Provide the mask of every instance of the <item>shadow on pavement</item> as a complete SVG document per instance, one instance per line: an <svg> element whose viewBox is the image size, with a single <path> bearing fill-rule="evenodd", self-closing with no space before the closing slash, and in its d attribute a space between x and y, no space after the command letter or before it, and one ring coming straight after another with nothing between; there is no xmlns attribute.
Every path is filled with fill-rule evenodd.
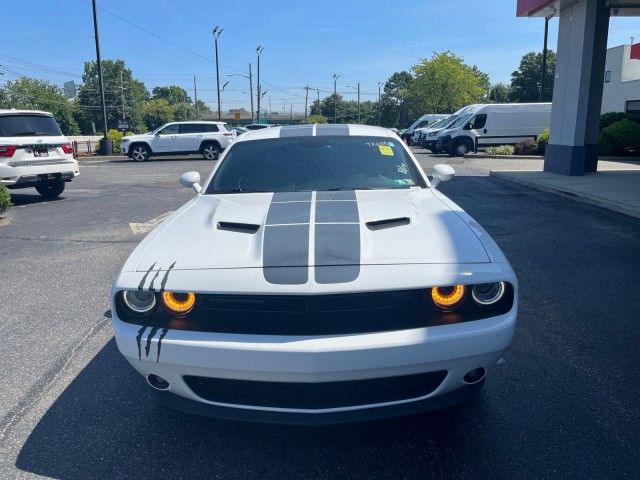
<svg viewBox="0 0 640 480"><path fill-rule="evenodd" d="M46 199L39 194L33 189L35 193L31 193L31 190L27 190L28 193L24 193L19 189L17 190L9 190L11 197L12 203L16 206L20 206L41 203L50 202L54 202L64 200L64 196L56 198L50 199Z"/></svg>
<svg viewBox="0 0 640 480"><path fill-rule="evenodd" d="M323 427L300 427L232 422L183 415L156 405L144 381L119 354L112 339L60 396L34 429L19 454L16 465L20 470L55 478L187 478L194 477L273 478L332 477L369 478L373 476L401 478L416 478L428 473L449 477L462 474L463 456L469 461L474 452L476 418L483 415L483 400L479 399L464 406L426 415L379 422Z"/></svg>

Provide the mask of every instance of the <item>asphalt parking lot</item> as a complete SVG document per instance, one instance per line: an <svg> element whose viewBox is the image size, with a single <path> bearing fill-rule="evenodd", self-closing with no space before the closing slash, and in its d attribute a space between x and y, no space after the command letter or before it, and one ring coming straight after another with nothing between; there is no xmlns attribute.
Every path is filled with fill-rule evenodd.
<svg viewBox="0 0 640 480"><path fill-rule="evenodd" d="M153 222L187 201L194 193L177 185L178 175L194 168L205 176L212 163L193 158L143 163L87 161L81 164L81 176L68 186L61 200L44 202L32 190L14 192L9 224L0 226L0 365L0 478L19 478L37 475L56 478L376 478L640 478L640 383L636 369L640 361L640 300L640 222L635 219L482 175L456 159L458 177L440 188L479 221L502 247L519 277L521 293L519 323L513 347L489 377L481 398L469 404L440 412L380 422L311 428L237 423L185 416L156 407L146 384L117 352L107 313L110 285L127 257ZM425 169L448 158L418 155Z"/></svg>

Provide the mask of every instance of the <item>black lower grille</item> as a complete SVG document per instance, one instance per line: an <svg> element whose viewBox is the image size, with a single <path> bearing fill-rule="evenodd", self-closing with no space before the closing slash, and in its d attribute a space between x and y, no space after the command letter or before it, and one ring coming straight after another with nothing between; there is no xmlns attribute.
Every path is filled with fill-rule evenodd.
<svg viewBox="0 0 640 480"><path fill-rule="evenodd" d="M322 409L374 404L404 400L422 397L431 393L439 386L446 376L446 370L411 375L347 381L308 383L278 382L267 382L188 376L184 376L184 380L192 391L201 398L208 401L238 405L298 409Z"/></svg>

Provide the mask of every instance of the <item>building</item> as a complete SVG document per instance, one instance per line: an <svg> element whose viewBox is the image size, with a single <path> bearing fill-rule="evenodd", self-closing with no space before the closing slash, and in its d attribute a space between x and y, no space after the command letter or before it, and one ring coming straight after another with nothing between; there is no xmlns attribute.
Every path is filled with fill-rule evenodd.
<svg viewBox="0 0 640 480"><path fill-rule="evenodd" d="M616 112L624 112L640 114L640 60L631 58L631 45L622 45L607 50L607 54L605 66L603 94L601 113Z"/></svg>
<svg viewBox="0 0 640 480"><path fill-rule="evenodd" d="M640 0L517 0L517 15L525 17L537 16L546 18L559 17L558 43L551 120L551 136L546 150L544 171L566 175L580 175L597 171L599 122L603 101L609 20L611 16L640 16ZM635 108L635 102L629 106ZM621 75L625 69L620 68ZM614 71L612 66L611 79Z"/></svg>

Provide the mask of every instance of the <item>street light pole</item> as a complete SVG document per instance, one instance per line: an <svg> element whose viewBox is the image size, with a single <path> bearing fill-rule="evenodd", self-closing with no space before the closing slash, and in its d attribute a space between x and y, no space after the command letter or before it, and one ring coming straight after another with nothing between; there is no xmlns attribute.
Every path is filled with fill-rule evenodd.
<svg viewBox="0 0 640 480"><path fill-rule="evenodd" d="M216 75L217 89L217 98L218 116L218 120L221 121L221 106L220 89L219 68L218 45L218 39L223 30L223 29L218 26L216 26L213 30L214 41L215 47Z"/></svg>
<svg viewBox="0 0 640 480"><path fill-rule="evenodd" d="M308 98L309 91L310 87L308 85L304 87L306 92L305 95L305 103L304 118L304 122L306 125L308 116L307 117Z"/></svg>
<svg viewBox="0 0 640 480"><path fill-rule="evenodd" d="M381 105L381 86L383 82L378 82L378 103L377 107L378 112L377 119L377 125L380 126Z"/></svg>
<svg viewBox="0 0 640 480"><path fill-rule="evenodd" d="M251 114L251 121L253 124L254 118L254 104L253 97L252 74L252 66L250 62L249 65L249 75L247 75L240 73L231 73L227 75L230 76L241 76L248 79L250 88L249 90L250 92Z"/></svg>
<svg viewBox="0 0 640 480"><path fill-rule="evenodd" d="M542 102L544 98L544 94L546 86L547 61L548 30L549 22L550 17L545 17L544 42L543 52L542 67L542 75L540 93L539 97L539 101Z"/></svg>
<svg viewBox="0 0 640 480"><path fill-rule="evenodd" d="M337 80L340 76L339 74L335 74L333 75L334 83L334 124L338 123L337 122Z"/></svg>
<svg viewBox="0 0 640 480"><path fill-rule="evenodd" d="M257 113L256 122L259 123L260 121L260 113L261 95L260 72L260 59L261 53L265 47L259 46L256 48L257 60Z"/></svg>
<svg viewBox="0 0 640 480"><path fill-rule="evenodd" d="M97 64L99 83L99 88L101 99L103 122L103 135L104 135L101 148L101 153L104 155L108 155L112 154L112 144L108 138L108 133L107 118L102 71L99 39L98 24L97 9L96 0L92 0L94 31L94 35L96 51Z"/></svg>
<svg viewBox="0 0 640 480"><path fill-rule="evenodd" d="M358 82L356 87L350 86L352 85L347 85L348 88L356 88L357 90L357 114L358 124L362 123L361 122L360 107L360 83Z"/></svg>

